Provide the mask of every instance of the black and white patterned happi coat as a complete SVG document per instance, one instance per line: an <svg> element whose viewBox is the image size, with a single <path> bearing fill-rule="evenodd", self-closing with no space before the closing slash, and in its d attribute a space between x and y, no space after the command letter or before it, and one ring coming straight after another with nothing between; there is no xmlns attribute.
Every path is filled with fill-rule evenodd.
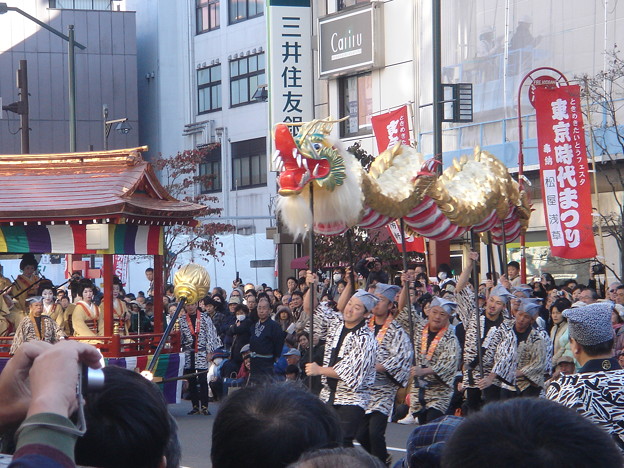
<svg viewBox="0 0 624 468"><path fill-rule="evenodd" d="M483 362L484 372L486 376L491 373L497 374L492 384L502 387L505 383L508 388L515 388L518 357L518 349L517 338L513 328L515 322L506 320L497 328L488 344L487 350L483 356Z"/></svg>
<svg viewBox="0 0 624 468"><path fill-rule="evenodd" d="M415 413L423 409L420 398L424 396L425 407L437 409L443 413L447 412L454 390L453 384L459 366L460 358L460 345L453 328L449 326L439 342L430 360L421 352L421 342L423 330L429 322L416 313L413 317L414 323L414 344L417 367L430 367L435 373L421 378L426 384L423 395L419 387L413 386L411 390L411 411ZM405 317L410 312L406 306L399 315Z"/></svg>
<svg viewBox="0 0 624 468"><path fill-rule="evenodd" d="M575 410L582 415L605 429L614 439L620 450L624 455L624 369L604 372L582 373L565 376L555 381L548 387L547 398Z"/></svg>
<svg viewBox="0 0 624 468"><path fill-rule="evenodd" d="M515 369L513 373L514 378L517 371L522 371L523 377L516 377L514 382L510 382L510 384L503 383L502 387L513 391L517 388L518 390L523 391L532 385L542 388L544 387L545 375L550 366L550 362L552 358L552 352L549 352L549 337L547 340L541 329L532 328L530 333L526 340L517 345ZM512 329L512 333L515 334Z"/></svg>
<svg viewBox="0 0 624 468"><path fill-rule="evenodd" d="M338 355L338 361L332 367L339 377L333 401L334 405L349 405L358 406L366 410L370 401L375 379L375 367L377 352L377 344L372 331L365 325L345 337ZM344 324L341 314L337 313L322 303L315 309L314 318L314 332L322 340L326 340L323 365L328 366L333 351L337 346ZM326 375L322 377L323 388L320 394L320 399L326 402L330 401L331 394Z"/></svg>
<svg viewBox="0 0 624 468"><path fill-rule="evenodd" d="M508 367L515 362L516 344L515 335L511 329L514 320L506 319L497 327L490 327L486 336L484 336L485 326L485 316L479 312L481 339L481 346L486 350L483 356L484 374L488 375L497 362L497 373L502 372L505 376L509 376L511 371ZM469 369L478 357L477 336L476 307L474 293L467 287L456 293L455 298L458 305L456 309L460 319L464 325L465 333L465 339L463 355L463 388L477 388L476 382L482 377L479 370L479 366L474 366L472 373L473 378L470 379ZM506 327L513 335L496 333L502 327ZM501 383L494 381L499 385Z"/></svg>
<svg viewBox="0 0 624 468"><path fill-rule="evenodd" d="M392 412L397 390L408 384L413 355L412 345L407 334L394 319L389 325L381 343L377 344L377 364L381 364L386 369L383 373L375 372L375 378L374 389L366 412L371 414L374 410L389 416Z"/></svg>
<svg viewBox="0 0 624 468"><path fill-rule="evenodd" d="M207 359L207 355L223 345L212 322L207 313L203 313L197 310L198 318L201 317L201 327L198 338L198 351L195 355L195 369L209 369L209 363ZM191 369L191 354L194 350L193 342L193 338L186 319L186 315L182 315L178 320L180 328L182 348L185 354L185 369Z"/></svg>

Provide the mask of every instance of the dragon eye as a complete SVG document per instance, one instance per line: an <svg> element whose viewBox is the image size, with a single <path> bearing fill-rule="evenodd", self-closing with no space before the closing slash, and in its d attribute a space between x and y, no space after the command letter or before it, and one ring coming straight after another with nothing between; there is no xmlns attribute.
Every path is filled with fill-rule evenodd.
<svg viewBox="0 0 624 468"><path fill-rule="evenodd" d="M322 145L319 143L313 143L313 146L315 150L319 150L322 149Z"/></svg>

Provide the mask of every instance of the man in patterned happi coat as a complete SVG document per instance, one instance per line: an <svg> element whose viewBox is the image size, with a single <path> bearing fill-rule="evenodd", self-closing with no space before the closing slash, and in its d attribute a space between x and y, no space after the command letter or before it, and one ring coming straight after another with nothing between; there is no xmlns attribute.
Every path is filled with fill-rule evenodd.
<svg viewBox="0 0 624 468"><path fill-rule="evenodd" d="M568 321L571 348L574 358L581 366L578 373L561 377L549 386L547 394L548 398L575 410L607 431L613 438L620 450L624 455L624 373L617 360L611 355L614 337L611 322L613 303L603 302L566 310L562 314Z"/></svg>
<svg viewBox="0 0 624 468"><path fill-rule="evenodd" d="M407 386L413 358L413 350L408 335L394 319L391 312L396 295L401 289L397 286L377 282L374 294L379 301L372 311L372 316L367 322L368 326L374 334L377 342L377 358L374 389L363 420L357 434L357 440L365 449L386 464L391 460L387 450L385 436L388 418L392 413L395 398L398 389Z"/></svg>
<svg viewBox="0 0 624 468"><path fill-rule="evenodd" d="M487 388L497 377L498 369L504 368L512 370L510 376L506 378L499 377L503 397L521 396L526 397L538 397L544 388L545 375L550 366L552 356L549 352L548 338L534 325L540 309L540 304L530 299L521 299L519 307L515 314L513 327L503 327L496 333L501 335L508 334L510 338L500 336L500 342L505 342L504 346L508 346L507 342L512 341L515 348L515 360L509 363L503 362L493 362L492 371L483 379L479 382L480 388ZM496 359L494 349L489 349L484 360L488 364ZM495 336L491 341L497 343L499 337Z"/></svg>
<svg viewBox="0 0 624 468"><path fill-rule="evenodd" d="M415 365L412 369L411 375L415 378L414 384L411 390L411 413L416 414L420 425L428 423L445 414L449 407L454 390L454 381L460 362L460 346L450 322L456 303L436 297L431 303L426 320L418 315L414 327L414 343ZM408 314L408 309L404 308L401 313Z"/></svg>
<svg viewBox="0 0 624 468"><path fill-rule="evenodd" d="M208 370L213 351L222 345L215 328L207 313L202 313L195 304L184 304L185 313L178 320L180 328L182 349L185 354L184 374L193 374ZM207 371L198 375L194 375L188 378L190 397L193 407L189 414L197 414L210 415L208 408L208 390ZM198 395L197 389L198 381L200 390Z"/></svg>
<svg viewBox="0 0 624 468"><path fill-rule="evenodd" d="M339 416L343 433L343 446L353 446L353 440L368 408L375 380L375 366L377 359L377 345L374 334L367 325L365 316L372 311L379 300L376 296L359 289L343 306L342 297L338 307L342 314L334 311L324 303L314 306L314 335L326 342L322 367L314 362L306 364L305 371L308 376L321 376L323 387L320 394L320 398L335 409ZM317 276L308 271L306 282L309 288L304 299L304 313L310 315L310 291L317 291Z"/></svg>
<svg viewBox="0 0 624 468"><path fill-rule="evenodd" d="M43 296L32 296L27 299L30 311L28 316L24 318L17 328L10 351L11 356L15 353L22 343L29 341L38 340L44 341L53 344L66 338L65 334L52 318L43 314Z"/></svg>
<svg viewBox="0 0 624 468"><path fill-rule="evenodd" d="M458 280L455 292L455 296L458 306L456 310L465 330L465 337L463 353L463 378L462 385L466 392L467 405L470 411L475 411L480 408L483 400L487 402L498 400L500 396L500 381L495 382L496 385L489 385L482 390L478 385L478 381L482 378L478 361L477 326L477 315L479 319L482 356L486 356L488 349L493 350L490 354L491 359L487 364L484 360L484 375L489 374L495 361L499 363L511 363L515 358L515 346L511 334L497 336L497 343L492 343L492 338L497 335L497 331L504 326L510 329L513 323L512 319L505 318L505 313L511 293L500 284L491 289L483 314L477 312L474 293L469 286L469 280L472 270L473 262L478 261L478 253L470 252L465 267ZM494 351L499 347L498 354Z"/></svg>

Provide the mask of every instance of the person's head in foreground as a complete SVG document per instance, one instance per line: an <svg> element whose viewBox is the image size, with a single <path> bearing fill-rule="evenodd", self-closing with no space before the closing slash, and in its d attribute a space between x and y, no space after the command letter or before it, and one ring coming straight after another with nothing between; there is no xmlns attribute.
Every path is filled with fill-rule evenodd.
<svg viewBox="0 0 624 468"><path fill-rule="evenodd" d="M104 368L105 382L103 390L87 394L85 398L85 416L87 427L85 435L77 440L75 451L76 463L80 465L108 468L166 468L178 466L180 457L175 422L170 416L162 394L157 386L137 373L118 367L110 366Z"/></svg>
<svg viewBox="0 0 624 468"><path fill-rule="evenodd" d="M385 466L378 458L370 454L361 448L357 447L352 447L348 448L340 447L339 448L315 450L304 453L297 462L288 465L288 468L384 468Z"/></svg>
<svg viewBox="0 0 624 468"><path fill-rule="evenodd" d="M443 450L446 443L457 428L466 419L461 417L448 415L438 418L431 422L415 428L409 436L407 441L406 452L406 457L402 460L402 464L398 465L402 468L439 468L441 461Z"/></svg>
<svg viewBox="0 0 624 468"><path fill-rule="evenodd" d="M602 358L610 358L612 354L614 336L613 327L611 321L613 306L610 302L604 302L587 305L579 308L572 308L564 311L563 315L568 321L568 326L570 341L570 347L575 359L583 366L588 360Z"/></svg>
<svg viewBox="0 0 624 468"><path fill-rule="evenodd" d="M503 466L509 468L547 468L594 467L609 468L622 467L622 456L608 433L587 419L570 409L549 400L533 398L520 398L487 404L481 411L470 416L458 427L444 447L442 459L442 468L475 468Z"/></svg>
<svg viewBox="0 0 624 468"><path fill-rule="evenodd" d="M223 402L214 422L212 435L211 459L213 468L239 468L244 467L267 468L276 468L283 467L297 460L304 451L338 446L342 440L340 422L336 413L315 396L296 386L285 383L278 383L264 386L246 387L234 393Z"/></svg>

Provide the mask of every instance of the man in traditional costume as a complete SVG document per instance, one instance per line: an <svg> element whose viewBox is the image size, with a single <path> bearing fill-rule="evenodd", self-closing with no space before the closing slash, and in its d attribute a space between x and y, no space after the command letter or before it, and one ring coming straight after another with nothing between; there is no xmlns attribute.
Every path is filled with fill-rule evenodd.
<svg viewBox="0 0 624 468"><path fill-rule="evenodd" d="M411 403L410 412L416 415L421 425L428 423L445 414L449 407L454 390L454 380L458 370L460 361L460 346L453 329L450 325L450 319L456 306L454 302L435 297L429 307L427 320L417 315L414 325L414 331L415 341L414 345L415 365L412 369L411 374L415 379L411 392ZM402 313L406 314L408 310L405 306Z"/></svg>
<svg viewBox="0 0 624 468"><path fill-rule="evenodd" d="M515 315L514 322L510 332L516 348L515 361L511 363L515 371L512 381L501 379L501 386L504 397L520 396L525 397L538 397L544 388L545 375L550 366L551 356L549 352L548 338L534 325L540 309L540 304L529 299L522 299ZM482 380L480 385L484 385L495 380L496 371L493 371ZM486 355L485 363L495 358L489 356L494 352L491 348ZM504 333L508 328L503 326L498 333ZM509 341L502 338L503 342ZM493 342L497 341L495 336Z"/></svg>
<svg viewBox="0 0 624 468"><path fill-rule="evenodd" d="M181 336L182 349L185 354L184 374L191 374L202 373L188 378L190 396L193 407L189 414L193 415L198 414L209 415L208 406L209 401L207 372L213 351L222 345L215 328L207 313L203 313L198 308L197 303L184 305L185 313L178 319ZM199 382L199 394L197 388Z"/></svg>
<svg viewBox="0 0 624 468"><path fill-rule="evenodd" d="M392 412L396 395L398 389L407 386L413 358L413 349L408 335L395 320L391 312L396 295L401 289L397 286L377 282L374 294L379 300L377 304L372 311L372 316L368 321L368 326L374 334L377 342L377 357L375 381L371 398L367 407L365 416L357 434L357 440L367 451L376 456L384 463L390 462L390 457L387 451L385 436L388 419ZM351 290L352 286L349 281L346 289Z"/></svg>
<svg viewBox="0 0 624 468"><path fill-rule="evenodd" d="M40 296L32 296L28 300L30 311L29 315L23 319L17 328L10 351L11 356L15 353L21 344L28 341L38 340L47 342L53 344L66 338L62 329L48 316L42 314L43 310L43 298Z"/></svg>
<svg viewBox="0 0 624 468"><path fill-rule="evenodd" d="M624 455L624 372L621 368L617 359L612 356L612 349L614 337L611 322L613 303L603 302L566 310L562 315L567 319L572 353L575 359L581 367L577 374L563 376L549 386L547 394L548 398L575 410L607 431L613 438L620 450Z"/></svg>
<svg viewBox="0 0 624 468"><path fill-rule="evenodd" d="M250 380L253 384L266 383L274 378L274 364L280 358L284 344L286 334L278 323L271 319L271 306L268 297L264 296L257 301L257 309L258 321L251 326L249 343L251 352L250 373Z"/></svg>
<svg viewBox="0 0 624 468"><path fill-rule="evenodd" d="M93 302L94 291L92 285L85 285L81 293L82 299L76 302L71 318L74 331L74 336L78 337L91 336L103 336L104 332L104 315L100 311L99 306ZM92 343L97 343L97 340Z"/></svg>
<svg viewBox="0 0 624 468"><path fill-rule="evenodd" d="M326 342L322 367L314 362L306 364L305 371L308 376L321 376L323 387L319 397L338 412L343 432L343 446L353 446L353 440L368 408L375 380L375 365L377 361L377 344L373 332L366 324L365 315L372 311L379 300L376 296L359 289L343 307L340 302L338 307L342 314L336 312L324 303L317 306L315 295L314 322L314 336ZM317 277L309 271L306 277L308 290L304 299L304 313L309 316L310 312L310 294L317 290Z"/></svg>
<svg viewBox="0 0 624 468"><path fill-rule="evenodd" d="M503 325L510 329L513 323L512 319L505 318L505 314L511 293L500 284L491 289L484 312L478 311L475 302L475 293L469 286L469 280L472 270L473 262L478 261L478 253L470 252L465 267L458 280L455 291L455 298L458 305L456 310L465 330L465 337L463 353L463 378L462 385L466 392L467 403L469 410L474 411L480 409L483 399L487 402L498 400L500 396L500 385L488 386L481 390L477 383L482 377L479 364L478 349L477 316L479 320L481 349L482 357L492 348L491 361L484 363L484 375L488 375L494 362L509 363L515 359L515 348L512 335L500 335L496 344L492 343L492 339ZM501 344L497 354L493 351ZM506 341L500 342L503 337Z"/></svg>

